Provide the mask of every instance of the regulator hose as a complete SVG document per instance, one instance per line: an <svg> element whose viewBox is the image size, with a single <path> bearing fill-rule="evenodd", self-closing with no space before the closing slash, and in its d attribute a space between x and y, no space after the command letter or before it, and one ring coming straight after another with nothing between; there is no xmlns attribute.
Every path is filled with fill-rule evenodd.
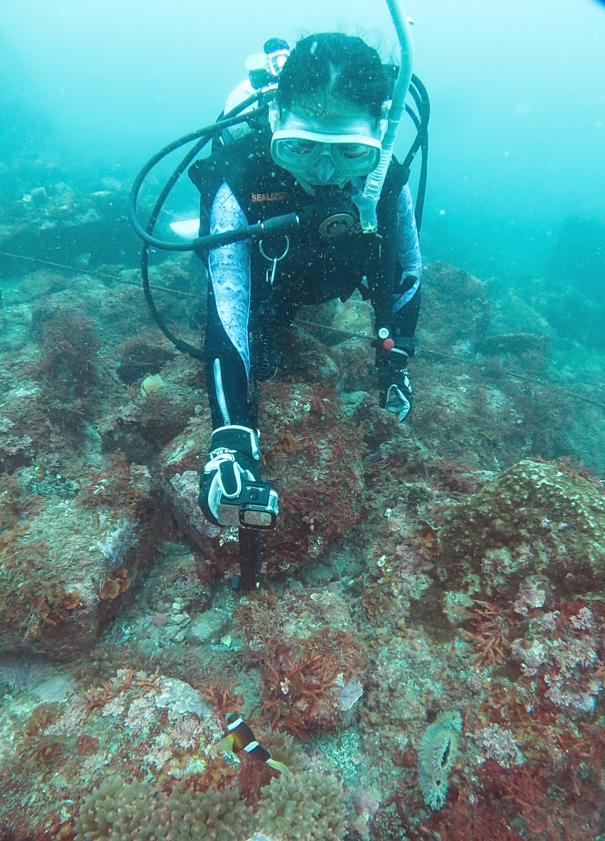
<svg viewBox="0 0 605 841"><path fill-rule="evenodd" d="M178 139L167 145L147 161L134 180L130 194L128 206L130 221L135 231L145 244L162 250L183 252L196 250L196 240L182 243L160 240L152 235L159 214L167 198L178 180L187 167L211 139L225 129L257 118L266 114L269 106L263 106L246 113L240 113L263 97L263 92L254 94L239 104L223 119ZM155 204L145 229L140 222L137 211L137 203L141 188L148 175L160 161L174 151L197 139L199 140L187 153L176 168L164 186Z"/></svg>
<svg viewBox="0 0 605 841"><path fill-rule="evenodd" d="M420 234L426 193L428 166L428 126L430 118L430 102L427 90L419 78L413 73L410 84L409 90L418 111L417 115L410 105L406 104L406 111L413 121L417 131L417 135L402 164L408 174L416 154L420 149L421 155L421 166L415 205L415 218L418 235Z"/></svg>
<svg viewBox="0 0 605 841"><path fill-rule="evenodd" d="M151 291L149 277L149 247L175 252L204 251L226 244L298 227L302 220L294 213L268 219L263 222L216 234L199 237L185 243L162 240L152 235L159 215L169 195L183 173L189 165L212 139L226 129L244 122L252 122L268 113L268 104L263 104L263 99L273 99L276 90L272 88L256 92L240 103L221 119L214 123L182 137L164 147L146 162L134 180L129 197L128 210L131 223L136 233L144 241L141 256L141 276L145 299L153 318L162 332L177 349L199 360L204 360L203 351L176 336L168 327L156 308ZM428 148L428 124L430 116L430 104L426 89L415 73L411 78L409 89L418 113L407 103L405 107L417 130L417 135L403 163L408 177L416 153L420 150L422 159L415 211L415 217L418 234L421 229L427 178ZM171 153L193 141L197 141L181 160L160 192L145 227L140 222L137 211L137 204L141 189L147 177L157 164ZM260 106L254 110L245 111L256 103Z"/></svg>
<svg viewBox="0 0 605 841"><path fill-rule="evenodd" d="M177 243L161 240L153 236L153 231L160 213L170 193L184 171L210 140L225 129L243 122L250 121L266 114L269 106L262 106L246 113L240 113L263 98L264 92L254 94L239 104L224 118L206 127L189 134L167 145L147 161L136 177L131 190L128 209L131 223L135 231L144 242L141 257L141 274L144 296L151 314L159 328L178 350L200 360L204 360L203 351L178 337L169 328L155 306L149 280L149 248L153 247L169 251L184 252L213 247L253 236L258 227L258 233L263 234L262 226L256 225L218 235L195 239L185 243ZM145 229L140 223L137 213L137 202L142 185L149 174L160 161L172 152L196 139L197 141L180 162L164 186L155 203ZM282 224L292 224L293 219L289 217L285 223L282 216L278 218ZM265 231L270 220L266 220L264 227Z"/></svg>

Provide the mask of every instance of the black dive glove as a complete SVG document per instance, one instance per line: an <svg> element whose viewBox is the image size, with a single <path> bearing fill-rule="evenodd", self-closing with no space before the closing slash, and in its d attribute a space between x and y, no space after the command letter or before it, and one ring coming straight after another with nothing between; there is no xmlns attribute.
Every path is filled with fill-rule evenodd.
<svg viewBox="0 0 605 841"><path fill-rule="evenodd" d="M212 433L210 450L207 462L200 476L200 493L198 501L204 515L208 521L217 525L231 525L220 520L219 505L222 498L235 499L241 496L243 482L247 480L255 482L261 481L258 466L260 455L257 434L254 430L243 426L232 425L219 428Z"/></svg>
<svg viewBox="0 0 605 841"><path fill-rule="evenodd" d="M399 422L403 422L412 409L412 400L413 392L407 369L408 357L414 355L415 347L415 339L411 337L401 337L391 336L387 328L380 328L379 337L376 343L376 364L379 380L379 405L397 416Z"/></svg>

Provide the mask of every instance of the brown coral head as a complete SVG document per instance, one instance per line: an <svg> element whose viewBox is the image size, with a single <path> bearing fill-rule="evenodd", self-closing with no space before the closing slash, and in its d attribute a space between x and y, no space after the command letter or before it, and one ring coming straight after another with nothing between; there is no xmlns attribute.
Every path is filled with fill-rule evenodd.
<svg viewBox="0 0 605 841"><path fill-rule="evenodd" d="M90 756L97 752L99 745L99 740L86 733L82 733L78 737L75 744L77 756Z"/></svg>

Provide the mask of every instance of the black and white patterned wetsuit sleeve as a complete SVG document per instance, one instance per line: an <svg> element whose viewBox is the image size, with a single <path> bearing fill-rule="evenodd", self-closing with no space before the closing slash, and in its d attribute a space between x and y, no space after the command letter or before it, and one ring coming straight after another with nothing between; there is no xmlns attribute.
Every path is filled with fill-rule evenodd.
<svg viewBox="0 0 605 841"><path fill-rule="evenodd" d="M422 262L411 193L407 183L402 189L398 199L397 209L399 220L397 231L397 257L399 274L395 282L393 302L393 326L399 336L414 337L420 307Z"/></svg>
<svg viewBox="0 0 605 841"><path fill-rule="evenodd" d="M250 365L250 353L248 337L248 325L250 306L250 243L238 242L216 248L210 251L208 261L209 276L207 325L205 343L205 356L208 390L213 424L214 428L231 424L249 426L248 388ZM247 219L229 186L225 181L215 195L210 217L210 233L213 234L248 225Z"/></svg>

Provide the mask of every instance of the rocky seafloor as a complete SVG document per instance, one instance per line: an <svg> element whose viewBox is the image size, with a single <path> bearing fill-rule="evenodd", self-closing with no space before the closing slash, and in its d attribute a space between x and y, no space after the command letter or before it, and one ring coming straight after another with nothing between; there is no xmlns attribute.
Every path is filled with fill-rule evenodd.
<svg viewBox="0 0 605 841"><path fill-rule="evenodd" d="M358 299L301 312L289 338L288 368L260 388L263 475L280 489L280 528L265 536L259 592L241 594L230 589L238 554L233 532L208 528L196 507L197 475L205 459L211 426L201 365L175 351L149 317L134 268L124 268L134 240L124 232L123 197L115 186L81 195L63 185L43 194L32 190L5 214L1 228L0 395L0 839L250 839L395 839L580 841L605 837L605 542L604 353L577 328L575 340L564 332L579 293L532 277L506 287L439 262L426 267L419 353L411 368L417 403L403 428L377 406L369 306ZM152 283L161 313L182 337L203 343L205 273L196 257L182 256L153 266ZM291 770L282 775L251 757L218 752L228 712L243 714L260 742Z"/></svg>

